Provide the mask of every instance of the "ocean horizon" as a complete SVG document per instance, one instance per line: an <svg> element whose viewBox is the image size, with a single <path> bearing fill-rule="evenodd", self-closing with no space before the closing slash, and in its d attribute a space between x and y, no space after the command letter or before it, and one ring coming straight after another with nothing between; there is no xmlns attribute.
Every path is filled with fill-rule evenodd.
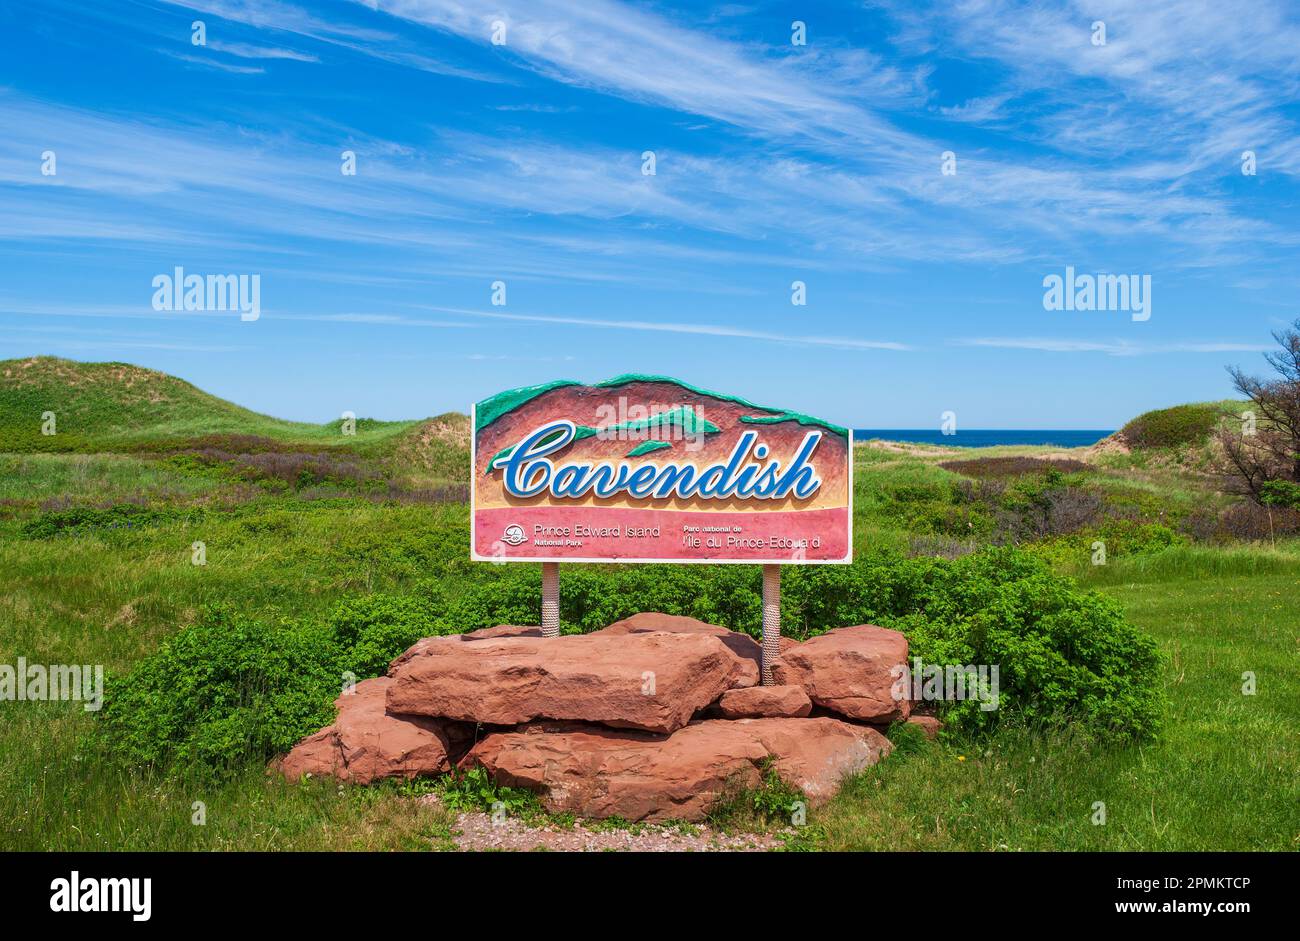
<svg viewBox="0 0 1300 941"><path fill-rule="evenodd" d="M853 429L854 441L863 441L875 438L889 441L963 447L985 447L1015 445L1039 445L1069 448L1090 446L1112 434L1114 430L1040 429L961 429L948 435L937 429Z"/></svg>

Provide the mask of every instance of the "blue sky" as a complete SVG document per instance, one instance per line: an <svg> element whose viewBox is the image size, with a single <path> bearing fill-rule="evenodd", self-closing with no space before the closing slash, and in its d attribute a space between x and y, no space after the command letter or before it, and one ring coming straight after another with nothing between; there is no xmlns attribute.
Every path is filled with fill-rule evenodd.
<svg viewBox="0 0 1300 941"><path fill-rule="evenodd" d="M1262 369L1270 332L1299 316L1300 16L1293 4L1259 0L1247 15L1215 2L953 3L618 3L601 0L373 0L331 3L274 0L82 3L47 0L0 10L0 357L46 353L86 360L122 360L165 370L258 411L319 422L352 412L392 419L459 410L497 390L561 377L595 381L625 372L655 372L859 427L936 427L949 409L964 428L1109 428L1150 407L1228 396L1227 363ZM260 274L262 316L153 310L151 279L178 266L193 274ZM1137 323L1124 311L1045 311L1043 277L1066 269L1151 276L1151 319ZM340 173L342 151L356 153L356 176ZM807 305L791 305L793 281L807 284ZM792 21L806 23L806 46L791 43ZM492 305L492 282L506 282L506 305ZM1244 150L1256 153L1257 174L1242 174ZM56 153L56 174L42 175L43 152ZM193 21L204 22L206 46L192 44ZM956 154L956 174L942 173L943 152ZM643 152L655 152L655 175L643 174ZM1094 21L1105 22L1106 44L1094 45Z"/></svg>

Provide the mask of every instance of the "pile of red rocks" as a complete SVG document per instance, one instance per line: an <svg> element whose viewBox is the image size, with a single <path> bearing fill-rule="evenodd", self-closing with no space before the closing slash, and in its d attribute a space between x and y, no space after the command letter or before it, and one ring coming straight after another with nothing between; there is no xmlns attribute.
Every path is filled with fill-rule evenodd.
<svg viewBox="0 0 1300 941"><path fill-rule="evenodd" d="M907 642L901 633L869 625L841 628L802 643L784 640L771 672L778 685L760 686L760 647L750 636L689 618L645 612L590 634L543 638L539 628L504 625L462 635L425 638L392 662L387 676L364 681L339 698L336 723L301 741L280 764L281 773L295 780L306 774L328 775L363 784L385 777L431 775L481 764L498 784L538 790L547 810L591 817L619 816L630 821L699 820L728 788L759 786L765 767L804 792L812 806L833 796L842 778L874 764L893 747L877 728L908 717L910 702L894 699L895 666L907 663Z"/></svg>

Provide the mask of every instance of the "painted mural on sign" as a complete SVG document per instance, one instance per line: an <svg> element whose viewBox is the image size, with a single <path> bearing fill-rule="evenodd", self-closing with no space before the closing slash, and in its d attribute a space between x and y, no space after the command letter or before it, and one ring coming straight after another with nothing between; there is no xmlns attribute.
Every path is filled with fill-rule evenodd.
<svg viewBox="0 0 1300 941"><path fill-rule="evenodd" d="M590 385L565 380L507 391L476 404L473 416L472 553L481 560L829 563L851 561L852 448L848 429L797 412L766 407L660 376L628 375Z"/></svg>

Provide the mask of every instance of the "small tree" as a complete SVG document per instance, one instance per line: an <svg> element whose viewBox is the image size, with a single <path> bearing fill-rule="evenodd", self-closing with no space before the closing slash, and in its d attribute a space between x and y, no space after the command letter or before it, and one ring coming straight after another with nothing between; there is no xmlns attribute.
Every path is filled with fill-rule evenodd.
<svg viewBox="0 0 1300 941"><path fill-rule="evenodd" d="M1273 379L1250 376L1237 367L1228 367L1235 389L1251 402L1254 421L1242 420L1240 429L1221 428L1217 434L1226 461L1223 470L1239 490L1248 494L1257 504L1269 506L1288 505L1300 491L1300 318L1289 329L1272 333L1282 351L1264 354L1280 378Z"/></svg>

